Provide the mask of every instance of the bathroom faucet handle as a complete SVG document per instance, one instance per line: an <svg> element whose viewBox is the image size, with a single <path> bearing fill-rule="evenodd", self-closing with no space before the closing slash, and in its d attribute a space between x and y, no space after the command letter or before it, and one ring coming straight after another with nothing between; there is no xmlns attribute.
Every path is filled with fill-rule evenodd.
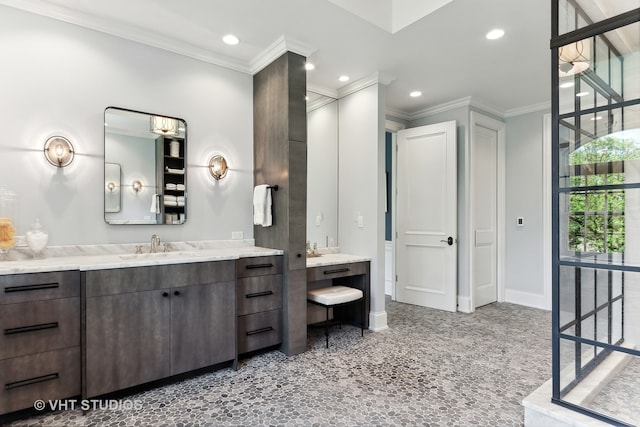
<svg viewBox="0 0 640 427"><path fill-rule="evenodd" d="M142 254L142 245L136 245L135 248L135 254Z"/></svg>
<svg viewBox="0 0 640 427"><path fill-rule="evenodd" d="M168 242L164 242L166 243L163 243L163 252L166 253L170 252L170 244Z"/></svg>

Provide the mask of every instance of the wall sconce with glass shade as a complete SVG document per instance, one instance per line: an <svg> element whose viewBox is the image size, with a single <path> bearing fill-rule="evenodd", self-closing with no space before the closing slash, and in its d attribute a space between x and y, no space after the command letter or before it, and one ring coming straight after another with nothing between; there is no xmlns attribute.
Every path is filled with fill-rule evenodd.
<svg viewBox="0 0 640 427"><path fill-rule="evenodd" d="M563 46L558 49L558 53L560 62L559 69L559 77L565 77L578 74L585 71L589 68L589 61L591 49L591 44L590 39L584 39Z"/></svg>
<svg viewBox="0 0 640 427"><path fill-rule="evenodd" d="M110 181L106 183L106 189L110 192L112 192L116 190L117 189L117 185L115 181Z"/></svg>
<svg viewBox="0 0 640 427"><path fill-rule="evenodd" d="M179 120L167 117L151 115L150 118L150 131L153 133L166 136L177 136L179 133Z"/></svg>
<svg viewBox="0 0 640 427"><path fill-rule="evenodd" d="M226 159L221 155L213 155L209 160L209 164L208 166L210 175L217 181L225 177L228 171L228 165Z"/></svg>
<svg viewBox="0 0 640 427"><path fill-rule="evenodd" d="M74 160L74 149L72 144L67 138L60 136L53 136L48 138L44 146L44 155L48 162L54 166L60 168L68 166Z"/></svg>

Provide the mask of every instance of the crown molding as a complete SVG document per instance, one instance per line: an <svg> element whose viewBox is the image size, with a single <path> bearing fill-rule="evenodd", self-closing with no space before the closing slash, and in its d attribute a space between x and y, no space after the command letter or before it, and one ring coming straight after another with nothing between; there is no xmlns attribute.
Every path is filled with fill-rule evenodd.
<svg viewBox="0 0 640 427"><path fill-rule="evenodd" d="M502 119L539 111L549 110L551 106L550 102L545 102L517 108L509 110L503 110L496 107L477 100L470 97L465 97L435 106L431 107L411 113L405 111L388 109L386 111L387 115L409 121L420 119L436 114L463 107L473 107Z"/></svg>
<svg viewBox="0 0 640 427"><path fill-rule="evenodd" d="M504 115L505 118L517 116L529 113L547 110L551 109L551 101L546 101L546 102L535 104L528 106L520 107L515 109L507 110Z"/></svg>
<svg viewBox="0 0 640 427"><path fill-rule="evenodd" d="M255 74L260 71L268 65L288 51L298 54L306 58L313 54L317 49L307 44L293 39L287 38L283 35L254 58L251 62L250 68L251 74Z"/></svg>
<svg viewBox="0 0 640 427"><path fill-rule="evenodd" d="M247 63L224 55L217 54L202 48L164 36L156 32L137 29L110 19L106 19L37 0L0 0L0 4L10 7L61 21L121 38L157 48L216 65L249 74L254 74L288 51L307 57L314 53L317 49L302 42L281 36L272 44Z"/></svg>
<svg viewBox="0 0 640 427"><path fill-rule="evenodd" d="M338 94L336 90L323 87L307 83L307 91L309 92L313 92L318 94L336 99L338 98Z"/></svg>
<svg viewBox="0 0 640 427"><path fill-rule="evenodd" d="M375 84L379 84L388 85L396 78L380 72L375 72L368 76L353 82L338 89L337 94L338 94L338 98L342 98L363 89Z"/></svg>

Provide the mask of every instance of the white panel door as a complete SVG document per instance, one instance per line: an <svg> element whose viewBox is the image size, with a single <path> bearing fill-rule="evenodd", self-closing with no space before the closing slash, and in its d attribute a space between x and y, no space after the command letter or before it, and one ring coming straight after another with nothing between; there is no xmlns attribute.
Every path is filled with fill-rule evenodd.
<svg viewBox="0 0 640 427"><path fill-rule="evenodd" d="M472 255L471 278L474 289L474 303L476 307L495 302L497 298L497 156L498 136L496 131L476 124L471 150L472 174L471 178L472 212Z"/></svg>
<svg viewBox="0 0 640 427"><path fill-rule="evenodd" d="M457 169L456 146L456 122L452 121L443 123L402 130L397 133L398 151L397 155L396 266L396 297L398 301L449 311L456 311L457 293L457 251L456 244L457 216Z"/></svg>

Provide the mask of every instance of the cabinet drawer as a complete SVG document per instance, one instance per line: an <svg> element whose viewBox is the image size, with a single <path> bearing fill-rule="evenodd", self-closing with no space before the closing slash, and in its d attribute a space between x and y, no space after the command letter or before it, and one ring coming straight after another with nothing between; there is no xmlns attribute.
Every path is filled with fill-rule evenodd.
<svg viewBox="0 0 640 427"><path fill-rule="evenodd" d="M282 304L282 275L257 276L237 280L237 315L239 316L281 308Z"/></svg>
<svg viewBox="0 0 640 427"><path fill-rule="evenodd" d="M61 399L80 395L81 390L80 371L80 347L70 348L9 359L0 361L0 413L6 413L33 407L34 401L39 400L50 400Z"/></svg>
<svg viewBox="0 0 640 427"><path fill-rule="evenodd" d="M369 272L369 262L358 262L356 263L349 263L333 265L314 267L307 268L307 281L309 282L357 275L368 274Z"/></svg>
<svg viewBox="0 0 640 427"><path fill-rule="evenodd" d="M240 354L256 350L278 344L282 342L281 319L281 310L272 310L238 317L238 353Z"/></svg>
<svg viewBox="0 0 640 427"><path fill-rule="evenodd" d="M200 262L136 267L86 271L86 291L87 297L91 297L154 290L182 286L222 282L234 280L235 268L235 261L225 260L226 261Z"/></svg>
<svg viewBox="0 0 640 427"><path fill-rule="evenodd" d="M237 278L249 277L267 275L282 274L282 256L278 255L274 256L253 257L247 258L241 258L236 261L236 274Z"/></svg>
<svg viewBox="0 0 640 427"><path fill-rule="evenodd" d="M66 298L46 301L37 301L24 303L4 305L0 311L0 360L8 358L80 345L80 298Z"/></svg>
<svg viewBox="0 0 640 427"><path fill-rule="evenodd" d="M79 282L80 275L79 271L63 271L59 272L18 274L14 275L0 275L0 305L32 301L72 297L79 297L80 293Z"/></svg>

